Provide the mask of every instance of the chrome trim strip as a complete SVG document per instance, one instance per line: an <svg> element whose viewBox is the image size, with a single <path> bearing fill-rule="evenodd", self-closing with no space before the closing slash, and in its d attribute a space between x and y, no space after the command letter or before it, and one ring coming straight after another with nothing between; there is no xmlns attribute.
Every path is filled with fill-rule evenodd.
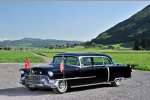
<svg viewBox="0 0 150 100"><path fill-rule="evenodd" d="M110 72L109 67L107 67L108 75L107 83L108 81L109 83L110 76Z"/></svg>
<svg viewBox="0 0 150 100"><path fill-rule="evenodd" d="M91 78L95 78L97 76L90 76L88 77L80 77L68 78L56 79L57 80L67 80L78 79L82 79Z"/></svg>
<svg viewBox="0 0 150 100"><path fill-rule="evenodd" d="M28 77L35 77L33 76L37 77L35 76L39 77L43 77L42 76L47 78L50 79L47 75L36 75L32 74L34 75L28 75Z"/></svg>
<svg viewBox="0 0 150 100"><path fill-rule="evenodd" d="M109 82L103 82L99 83L91 84L79 85L75 86L71 86L71 88L82 87L87 86L98 85L103 84L107 84Z"/></svg>

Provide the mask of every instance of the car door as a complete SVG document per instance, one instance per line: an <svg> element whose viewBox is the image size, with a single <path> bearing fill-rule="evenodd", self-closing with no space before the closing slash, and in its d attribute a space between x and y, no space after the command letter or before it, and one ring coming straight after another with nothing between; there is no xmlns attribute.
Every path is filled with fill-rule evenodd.
<svg viewBox="0 0 150 100"><path fill-rule="evenodd" d="M106 65L105 67L104 58L105 57L93 57L93 63L96 70L95 72L96 74L96 82L99 82L97 83L102 82L107 82L108 78L108 69Z"/></svg>
<svg viewBox="0 0 150 100"><path fill-rule="evenodd" d="M80 63L78 58L73 56L69 56L65 57L65 72L66 78L71 78L74 79L72 78L76 79L74 78L79 77L79 71Z"/></svg>
<svg viewBox="0 0 150 100"><path fill-rule="evenodd" d="M95 83L96 79L96 76L95 71L96 71L95 67L93 67L92 57L82 57L81 60L81 66L82 66L79 70L80 76L79 74L80 78L80 84L90 84Z"/></svg>

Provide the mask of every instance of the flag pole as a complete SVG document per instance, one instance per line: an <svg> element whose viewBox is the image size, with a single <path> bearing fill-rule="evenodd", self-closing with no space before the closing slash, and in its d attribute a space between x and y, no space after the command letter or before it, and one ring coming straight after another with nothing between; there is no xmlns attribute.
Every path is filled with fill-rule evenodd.
<svg viewBox="0 0 150 100"><path fill-rule="evenodd" d="M62 59L64 64L64 66L65 67L64 56L65 55L62 55ZM66 68L64 68L63 69L63 79L65 78L64 69Z"/></svg>

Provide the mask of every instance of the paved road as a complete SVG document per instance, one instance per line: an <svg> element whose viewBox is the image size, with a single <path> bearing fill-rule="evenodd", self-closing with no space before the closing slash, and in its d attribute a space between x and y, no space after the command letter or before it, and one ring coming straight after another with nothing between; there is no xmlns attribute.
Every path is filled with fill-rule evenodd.
<svg viewBox="0 0 150 100"><path fill-rule="evenodd" d="M29 91L23 86L18 83L19 79L19 74L18 70L23 67L23 64L19 63L17 64L0 64L0 100L80 100L78 99L83 100L150 100L150 72L142 71L133 71L131 79L124 80L122 86L118 87L112 87L109 85L101 85L88 87L84 87L80 88L72 89L68 92L64 94L53 94L51 90L41 90L33 92ZM33 64L31 65L35 65L37 64Z"/></svg>

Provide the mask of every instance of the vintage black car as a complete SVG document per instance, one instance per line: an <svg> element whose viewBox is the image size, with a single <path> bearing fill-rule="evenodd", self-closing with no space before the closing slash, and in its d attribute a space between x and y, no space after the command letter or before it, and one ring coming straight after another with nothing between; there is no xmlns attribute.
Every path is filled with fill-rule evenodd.
<svg viewBox="0 0 150 100"><path fill-rule="evenodd" d="M120 86L121 84L121 80L125 78L130 78L132 70L130 65L126 65L118 64L114 63L110 56L107 55L102 53L82 52L78 53L62 53L58 54L53 57L53 60L49 65L45 66L34 67L29 69L21 69L20 71L21 77L20 82L23 86L24 84L28 89L33 91L38 89L41 88L52 88L54 93L65 93L69 88L85 86L104 83L110 83L114 86ZM64 63L64 69L62 73L60 69L60 64L62 60L63 57Z"/></svg>

